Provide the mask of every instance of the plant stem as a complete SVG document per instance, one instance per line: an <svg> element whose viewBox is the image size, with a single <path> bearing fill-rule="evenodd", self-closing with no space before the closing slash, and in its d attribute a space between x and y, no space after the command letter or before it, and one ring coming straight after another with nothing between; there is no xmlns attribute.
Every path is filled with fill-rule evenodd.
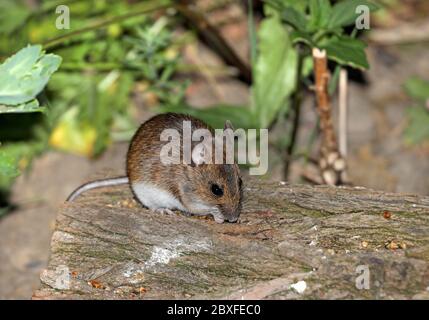
<svg viewBox="0 0 429 320"><path fill-rule="evenodd" d="M108 19L90 26L79 29L60 36L49 39L43 43L44 49L50 48L69 39L81 34L99 29L110 25L116 23L126 20L130 18L160 10L165 9L172 6L171 2L166 4L153 6L144 9L131 12Z"/></svg>
<svg viewBox="0 0 429 320"><path fill-rule="evenodd" d="M312 54L314 63L315 89L317 105L317 109L320 120L320 125L322 137L319 163L323 180L326 184L335 185L341 183L341 175L344 170L345 172L345 162L338 151L338 146L332 119L331 105L328 91L329 75L329 71L327 65L327 55L325 50L320 50L317 48L313 48Z"/></svg>
<svg viewBox="0 0 429 320"><path fill-rule="evenodd" d="M300 48L298 46L298 62L296 80L296 88L294 93L291 107L293 120L292 121L292 130L290 134L290 140L286 150L284 165L284 179L288 180L290 165L292 160L292 156L294 152L300 119L300 107L302 100L302 80L301 82L304 55L300 52Z"/></svg>
<svg viewBox="0 0 429 320"><path fill-rule="evenodd" d="M187 20L188 24L195 28L201 40L207 44L215 52L223 59L226 64L235 67L239 72L238 78L245 83L249 85L252 83L252 72L250 67L247 63L243 61L215 27L206 19L203 13L199 11L189 4L189 0L182 0L177 2L175 7L183 17Z"/></svg>

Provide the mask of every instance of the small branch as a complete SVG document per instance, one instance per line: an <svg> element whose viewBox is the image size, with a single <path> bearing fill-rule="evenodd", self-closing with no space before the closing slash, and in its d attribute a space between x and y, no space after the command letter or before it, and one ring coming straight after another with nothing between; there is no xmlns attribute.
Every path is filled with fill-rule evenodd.
<svg viewBox="0 0 429 320"><path fill-rule="evenodd" d="M325 50L321 51L314 47L313 52L315 80L315 89L317 104L317 110L319 114L323 138L323 146L330 150L337 150L337 143L332 122L330 101L328 92L329 72L327 66L327 56Z"/></svg>
<svg viewBox="0 0 429 320"><path fill-rule="evenodd" d="M187 20L190 25L194 26L201 39L208 44L210 48L214 50L225 62L225 63L238 69L239 73L239 79L250 85L252 81L251 69L236 53L217 30L204 16L203 14L196 10L190 5L188 5L188 0L182 0L175 7L183 17Z"/></svg>
<svg viewBox="0 0 429 320"><path fill-rule="evenodd" d="M134 17L144 14L146 14L163 9L165 9L172 6L172 4L165 4L163 5L158 5L143 9L134 11L108 19L105 20L87 27L81 28L63 35L46 40L43 44L44 49L53 47L66 40L74 37L81 34L99 29L128 19Z"/></svg>
<svg viewBox="0 0 429 320"><path fill-rule="evenodd" d="M339 152L335 133L333 125L330 99L328 94L329 72L327 65L327 55L325 50L320 50L314 47L312 53L313 54L315 81L315 89L317 105L317 110L319 115L321 132L322 137L320 153L320 159L319 164L323 180L326 184L333 185L337 185L341 183L341 174L345 169L345 162Z"/></svg>

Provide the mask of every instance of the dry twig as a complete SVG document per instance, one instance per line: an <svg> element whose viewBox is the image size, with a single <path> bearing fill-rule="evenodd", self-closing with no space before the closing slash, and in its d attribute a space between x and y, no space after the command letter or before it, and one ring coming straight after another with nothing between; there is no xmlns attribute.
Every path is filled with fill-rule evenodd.
<svg viewBox="0 0 429 320"><path fill-rule="evenodd" d="M345 171L346 165L345 161L339 153L338 146L332 120L331 105L328 92L329 72L327 65L327 55L325 50L320 50L317 48L313 48L313 54L315 81L315 89L317 105L317 110L320 120L320 125L322 138L319 164L323 180L326 184L333 185L341 184L341 180L342 172Z"/></svg>

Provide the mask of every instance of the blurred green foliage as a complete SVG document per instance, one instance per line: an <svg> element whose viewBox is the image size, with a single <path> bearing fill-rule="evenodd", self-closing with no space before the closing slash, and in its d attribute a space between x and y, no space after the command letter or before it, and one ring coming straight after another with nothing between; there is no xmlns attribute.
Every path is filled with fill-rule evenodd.
<svg viewBox="0 0 429 320"><path fill-rule="evenodd" d="M128 140L137 126L133 119L131 93L138 88L139 93L150 93L163 111L172 111L192 114L219 128L227 118L238 128L268 128L279 118L287 116L297 94L312 72L311 48L316 47L327 50L329 58L337 63L363 69L368 67L364 49L366 44L347 33L345 27L353 23L356 17L355 8L358 2L354 0L331 1L327 0L266 0L264 6L265 15L257 31L250 11L249 20L253 80L249 106L218 105L205 109L197 109L184 103L184 94L187 83L173 78L178 69L178 38L171 33L178 21L174 13L160 15L148 14L158 9L174 5L174 1L167 0L129 1L105 0L48 0L33 2L9 0L1 0L0 5L0 63L24 47L29 57L28 64L34 66L22 82L22 73L16 72L12 80L4 80L10 90L18 88L17 93L6 102L14 107L0 103L0 189L7 189L15 177L30 166L32 157L51 147L91 157L97 156L115 139ZM54 24L58 16L55 12L57 5L67 5L70 10L70 30L58 30ZM52 75L59 63L57 56L63 59L59 69ZM11 59L0 68L10 69ZM358 1L369 5L372 10L376 6L367 1ZM39 46L26 47L28 44L43 44ZM41 111L45 112L16 113L16 112ZM19 64L27 65L20 57ZM45 90L41 91L51 76ZM0 80L6 76L0 72ZM45 55L42 49L50 53Z"/></svg>
<svg viewBox="0 0 429 320"><path fill-rule="evenodd" d="M187 81L178 82L172 78L177 70L178 56L178 51L171 47L173 42L172 33L166 29L168 21L165 17L161 17L152 25L137 29L137 37L132 38L128 37L125 40L132 45L132 49L127 54L125 63L131 68L142 73L142 77L150 82L150 90L160 99L160 104L177 105L183 101L185 89L188 85Z"/></svg>
<svg viewBox="0 0 429 320"><path fill-rule="evenodd" d="M312 73L313 69L311 52L312 48L326 49L328 58L336 63L337 67L331 81L330 90L331 95L335 90L341 65L361 69L369 68L365 51L366 43L356 38L356 30L349 34L346 31L346 27L353 25L358 15L355 8L359 5L367 5L370 11L378 10L378 6L372 2L363 0L345 0L337 1L325 0L266 0L264 7L266 16L262 21L256 33L253 29L254 25L251 20L248 25L250 29L249 34L253 79L250 106L229 106L221 105L206 109L195 109L188 105L164 106L163 110L185 113L189 113L201 118L214 126L220 126L224 119L230 119L237 127L250 128L267 128L279 119L279 115L288 116L292 100L299 96L299 91L304 89L299 84L311 82L307 79ZM250 10L248 17L253 17Z"/></svg>
<svg viewBox="0 0 429 320"><path fill-rule="evenodd" d="M405 131L405 142L409 144L417 144L425 141L429 141L429 81L426 81L417 77L409 78L404 85L405 90L410 97L415 101L414 105L407 109L408 119L408 125Z"/></svg>
<svg viewBox="0 0 429 320"><path fill-rule="evenodd" d="M376 4L370 1L360 0L347 0L339 1L332 5L331 0L309 0L305 1L283 0L269 0L279 12L283 23L291 27L291 36L294 43L301 43L313 48L325 49L329 58L341 65L347 65L354 68L365 69L369 67L364 50L366 46L365 42L354 37L355 32L347 35L345 27L354 25L359 15L356 9L359 6L364 5L372 12L379 8Z"/></svg>
<svg viewBox="0 0 429 320"><path fill-rule="evenodd" d="M251 41L255 47L250 50L256 52L252 66L252 71L253 79L250 105L246 106L237 106L219 105L204 109L195 109L190 106L185 104L172 106L167 104L163 108L164 111L171 111L191 114L204 120L215 127L222 127L225 119L229 119L236 127L245 128L267 128L272 124L281 110L286 111L289 105L288 97L292 94L296 86L296 75L298 64L298 55L291 42L289 33L283 27L279 16L272 12L262 21L256 35L256 40Z"/></svg>
<svg viewBox="0 0 429 320"><path fill-rule="evenodd" d="M2 120L4 121L9 120L9 125L13 124L13 118L23 124L28 117L16 117L22 113L29 113L45 110L40 106L36 96L44 88L53 72L57 70L60 64L61 60L59 56L51 54L44 54L40 45L33 45L24 48L0 65L0 114L6 114ZM28 165L27 158L32 156L41 146L37 143L29 143L15 142L0 147L0 188L6 188L10 185L14 178L19 175L20 169ZM11 127L7 134L11 134L15 131ZM12 134L10 138L18 138L17 135ZM2 131L4 132L6 128L3 124ZM5 139L4 134L1 138Z"/></svg>
<svg viewBox="0 0 429 320"><path fill-rule="evenodd" d="M172 2L167 0L138 2L109 0L86 1L82 0L48 0L32 3L24 1L2 0L0 6L0 68L0 188L7 191L16 176L29 167L34 156L52 147L64 151L92 157L98 155L115 139L130 139L137 125L133 120L131 94L135 83L144 83L144 92L151 92L160 103L167 102L172 105L182 101L186 84L174 81L172 77L176 71L178 56L171 30L175 18L168 15L157 17L148 13L160 8L169 6ZM59 14L54 12L58 5L67 5L70 10L70 30L57 29L55 24ZM52 72L59 69L48 82ZM41 110L44 113L27 113ZM27 46L32 43L41 45Z"/></svg>

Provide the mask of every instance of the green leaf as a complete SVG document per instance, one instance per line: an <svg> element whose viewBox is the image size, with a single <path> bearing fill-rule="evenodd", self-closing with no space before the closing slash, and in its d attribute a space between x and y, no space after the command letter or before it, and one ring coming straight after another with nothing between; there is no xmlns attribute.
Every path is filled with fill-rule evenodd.
<svg viewBox="0 0 429 320"><path fill-rule="evenodd" d="M409 108L408 107L407 112L409 122L408 126L405 131L405 142L408 144L417 144L427 140L429 140L429 111L422 106Z"/></svg>
<svg viewBox="0 0 429 320"><path fill-rule="evenodd" d="M18 176L20 172L17 166L17 161L16 157L9 153L3 148L5 147L0 146L0 166L1 180L11 179L16 177Z"/></svg>
<svg viewBox="0 0 429 320"><path fill-rule="evenodd" d="M311 56L305 56L303 59L302 65L301 76L302 78L306 78L307 77L313 72L314 68L313 60Z"/></svg>
<svg viewBox="0 0 429 320"><path fill-rule="evenodd" d="M329 58L343 65L348 65L355 68L364 69L369 69L369 64L367 60L365 51L366 45L363 41L344 36L338 37L335 36L323 42L320 46L322 49L326 49L328 57Z"/></svg>
<svg viewBox="0 0 429 320"><path fill-rule="evenodd" d="M290 6L284 8L281 13L281 18L283 22L292 26L296 29L300 31L306 31L307 27L307 22L308 24L307 18L304 14L294 8Z"/></svg>
<svg viewBox="0 0 429 320"><path fill-rule="evenodd" d="M429 97L429 82L424 80L417 77L412 77L405 82L404 87L408 95L415 99L422 101L426 101Z"/></svg>
<svg viewBox="0 0 429 320"><path fill-rule="evenodd" d="M281 8L288 7L292 7L297 10L303 13L304 13L308 5L308 0L277 0L275 1Z"/></svg>
<svg viewBox="0 0 429 320"><path fill-rule="evenodd" d="M18 113L39 112L43 112L47 109L39 106L39 102L35 99L32 100L26 103L21 104L17 106L1 105L0 103L0 114L3 113Z"/></svg>
<svg viewBox="0 0 429 320"><path fill-rule="evenodd" d="M27 168L29 164L32 157L39 151L40 143L26 142L18 142L5 144L0 145L0 189L8 189L16 177L19 176L21 172Z"/></svg>
<svg viewBox="0 0 429 320"><path fill-rule="evenodd" d="M359 13L356 13L356 8L361 5L367 6L370 11L378 10L379 6L369 1L363 0L346 0L337 3L333 7L331 13L330 19L328 23L328 29L334 29L338 27L342 27L350 25L354 23L359 15Z"/></svg>
<svg viewBox="0 0 429 320"><path fill-rule="evenodd" d="M315 45L310 34L308 33L295 30L290 33L290 38L293 44L299 43L303 43L311 47L315 46Z"/></svg>
<svg viewBox="0 0 429 320"><path fill-rule="evenodd" d="M298 56L287 31L278 19L271 17L262 21L258 34L259 42L259 55L255 67L253 71L254 81L252 89L252 112L255 122L259 123L259 128L267 128L272 122L281 108L286 106L286 98L291 94L295 87L298 61Z"/></svg>
<svg viewBox="0 0 429 320"><path fill-rule="evenodd" d="M329 0L309 0L310 17L308 25L308 30L312 32L317 31L324 28L328 26L330 19L332 9Z"/></svg>
<svg viewBox="0 0 429 320"><path fill-rule="evenodd" d="M18 1L0 1L0 20L2 23L2 28L0 29L0 33L5 34L10 34L25 23L26 19L30 16L31 12L29 6L23 4Z"/></svg>
<svg viewBox="0 0 429 320"><path fill-rule="evenodd" d="M35 98L38 93L44 88L53 72L57 70L61 62L61 57L51 54L44 54L40 45L33 45L22 49L17 53L5 61L0 67L0 104L11 105L18 105L29 101Z"/></svg>

